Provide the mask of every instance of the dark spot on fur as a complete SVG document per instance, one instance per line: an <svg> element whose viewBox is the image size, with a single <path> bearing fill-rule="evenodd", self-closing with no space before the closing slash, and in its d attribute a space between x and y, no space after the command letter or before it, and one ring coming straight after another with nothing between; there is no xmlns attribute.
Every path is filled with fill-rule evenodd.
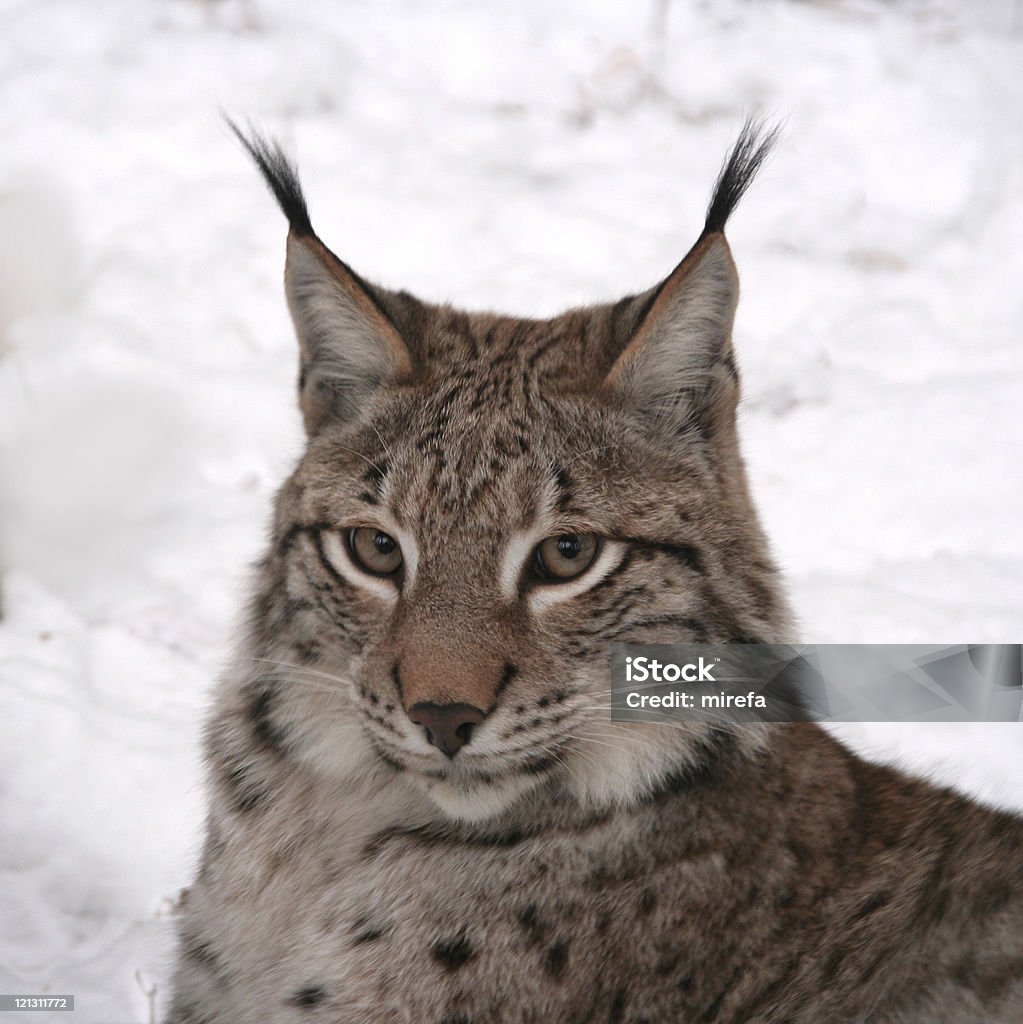
<svg viewBox="0 0 1023 1024"><path fill-rule="evenodd" d="M839 949L831 953L821 967L820 976L822 985L827 986L834 982L845 960L846 954L844 950Z"/></svg>
<svg viewBox="0 0 1023 1024"><path fill-rule="evenodd" d="M406 766L380 747L377 743L373 742L372 744L375 753L379 761L395 772L404 772ZM368 846L365 851L368 852Z"/></svg>
<svg viewBox="0 0 1023 1024"><path fill-rule="evenodd" d="M669 954L659 958L655 964L654 972L657 976L664 977L673 973L679 965L680 957L676 954Z"/></svg>
<svg viewBox="0 0 1023 1024"><path fill-rule="evenodd" d="M464 933L452 938L440 940L432 946L431 951L433 958L447 970L452 972L461 968L475 956L475 951Z"/></svg>
<svg viewBox="0 0 1023 1024"><path fill-rule="evenodd" d="M193 936L183 937L183 955L190 961L214 974L219 973L222 969L220 958L211 945L207 942Z"/></svg>
<svg viewBox="0 0 1023 1024"><path fill-rule="evenodd" d="M382 460L378 459L363 473L362 480L366 483L375 485L379 485L389 468L387 462Z"/></svg>
<svg viewBox="0 0 1023 1024"><path fill-rule="evenodd" d="M779 908L785 908L791 905L794 899L794 893L790 888L785 888L778 893L775 899L775 906Z"/></svg>
<svg viewBox="0 0 1023 1024"><path fill-rule="evenodd" d="M278 701L279 681L271 676L258 678L249 688L248 701L246 713L251 726L254 739L263 749L279 753L283 750L286 739L286 732L279 724L274 722L273 715Z"/></svg>
<svg viewBox="0 0 1023 1024"><path fill-rule="evenodd" d="M550 926L540 917L535 903L529 903L519 911L517 917L520 925L526 934L528 942L532 945L540 944L550 930Z"/></svg>
<svg viewBox="0 0 1023 1024"><path fill-rule="evenodd" d="M652 888L645 888L642 893L638 905L638 911L641 916L645 916L650 914L656 906L657 900L656 894Z"/></svg>
<svg viewBox="0 0 1023 1024"><path fill-rule="evenodd" d="M282 617L289 621L298 615L303 612L312 610L314 606L312 602L304 598L298 597L287 597L283 598Z"/></svg>
<svg viewBox="0 0 1023 1024"><path fill-rule="evenodd" d="M240 813L247 813L265 804L269 798L269 793L265 786L254 778L252 766L240 761L227 764L223 775L225 786L232 799L235 810Z"/></svg>
<svg viewBox="0 0 1023 1024"><path fill-rule="evenodd" d="M553 977L557 978L562 976L567 965L569 945L566 941L560 941L551 945L547 950L543 960L543 967L546 973Z"/></svg>
<svg viewBox="0 0 1023 1024"><path fill-rule="evenodd" d="M366 928L356 933L352 943L353 947L373 942L381 938L387 931L382 928L376 927L374 928Z"/></svg>
<svg viewBox="0 0 1023 1024"><path fill-rule="evenodd" d="M507 688L517 675L519 670L517 666L508 662L504 667L503 672L496 689L496 696L500 696Z"/></svg>
<svg viewBox="0 0 1023 1024"><path fill-rule="evenodd" d="M315 661L319 658L321 651L320 645L313 641L297 641L292 644L292 649L297 662L302 665L308 665Z"/></svg>
<svg viewBox="0 0 1023 1024"><path fill-rule="evenodd" d="M556 768L561 763L557 754L552 754L548 756L542 756L528 761L522 766L522 770L531 775L543 774Z"/></svg>
<svg viewBox="0 0 1023 1024"><path fill-rule="evenodd" d="M311 1007L319 1004L325 999L327 994L324 988L320 986L307 986L297 991L288 1001L292 1005L303 1007Z"/></svg>
<svg viewBox="0 0 1023 1024"><path fill-rule="evenodd" d="M627 1004L627 992L623 987L616 990L612 1000L608 1020L610 1024L622 1024Z"/></svg>
<svg viewBox="0 0 1023 1024"><path fill-rule="evenodd" d="M710 1024L718 1019L722 1006L727 995L731 989L731 984L715 996L704 1014L700 1019L700 1024Z"/></svg>
<svg viewBox="0 0 1023 1024"><path fill-rule="evenodd" d="M529 930L535 929L538 921L538 915L536 903L529 903L518 912L518 919L521 925Z"/></svg>
<svg viewBox="0 0 1023 1024"><path fill-rule="evenodd" d="M575 499L574 487L572 479L567 470L563 468L558 468L556 476L556 480L558 488L558 492L556 496L557 508L563 512L569 509L572 505Z"/></svg>
<svg viewBox="0 0 1023 1024"><path fill-rule="evenodd" d="M598 863L583 879L584 886L592 892L602 892L613 886L633 881L643 874L643 866L638 857L634 855L624 858L613 866L606 863Z"/></svg>
<svg viewBox="0 0 1023 1024"><path fill-rule="evenodd" d="M864 901L852 916L851 921L858 921L874 913L888 904L891 895L883 891L871 895Z"/></svg>

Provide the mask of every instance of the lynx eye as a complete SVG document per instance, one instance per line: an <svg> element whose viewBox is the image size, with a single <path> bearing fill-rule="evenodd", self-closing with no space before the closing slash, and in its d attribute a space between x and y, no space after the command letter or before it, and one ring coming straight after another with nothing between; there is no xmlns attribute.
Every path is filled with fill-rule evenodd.
<svg viewBox="0 0 1023 1024"><path fill-rule="evenodd" d="M563 582L579 577L593 562L599 549L599 541L595 534L563 534L558 536L547 538L538 545L535 552L535 571L542 580L553 582Z"/></svg>
<svg viewBox="0 0 1023 1024"><path fill-rule="evenodd" d="M360 527L349 530L348 543L353 559L360 568L374 575L385 576L394 574L401 568L403 561L401 549L397 541L385 532L371 527Z"/></svg>

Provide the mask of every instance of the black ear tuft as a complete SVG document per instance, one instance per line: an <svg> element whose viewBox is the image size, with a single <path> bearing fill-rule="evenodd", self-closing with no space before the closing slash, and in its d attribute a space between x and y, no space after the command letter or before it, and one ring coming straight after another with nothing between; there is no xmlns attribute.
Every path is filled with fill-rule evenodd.
<svg viewBox="0 0 1023 1024"><path fill-rule="evenodd" d="M261 172L267 185L274 195L292 230L298 236L314 236L313 230L296 168L286 155L278 142L269 140L250 128L248 136L230 118L225 116L228 126L249 153Z"/></svg>
<svg viewBox="0 0 1023 1024"><path fill-rule="evenodd" d="M763 120L751 118L745 122L736 141L719 174L708 210L702 237L715 232L723 232L727 220L776 144L780 133L780 127L776 125L768 129Z"/></svg>

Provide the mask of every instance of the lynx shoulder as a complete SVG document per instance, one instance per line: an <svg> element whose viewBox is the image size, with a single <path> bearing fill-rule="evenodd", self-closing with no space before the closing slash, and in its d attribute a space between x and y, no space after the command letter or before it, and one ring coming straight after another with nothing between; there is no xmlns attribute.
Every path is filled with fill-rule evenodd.
<svg viewBox="0 0 1023 1024"><path fill-rule="evenodd" d="M613 642L786 642L793 632L787 599L750 497L735 426L740 379L730 337L739 286L724 227L774 139L748 124L721 170L701 236L674 270L647 292L542 321L461 312L370 284L332 253L315 233L295 170L275 144L239 133L289 220L285 288L299 345L298 399L307 432L306 452L276 498L269 547L255 577L245 633L218 687L206 734L209 804L206 844L180 919L180 947L168 1023L289 1022L459 1024L869 1021L873 1024L1023 1021L1023 821L857 758L814 725L672 728L608 720L606 670Z"/></svg>

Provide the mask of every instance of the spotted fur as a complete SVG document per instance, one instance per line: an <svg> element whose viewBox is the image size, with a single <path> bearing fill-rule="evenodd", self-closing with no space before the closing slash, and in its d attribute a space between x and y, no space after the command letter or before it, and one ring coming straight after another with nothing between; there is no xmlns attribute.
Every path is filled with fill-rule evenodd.
<svg viewBox="0 0 1023 1024"><path fill-rule="evenodd" d="M609 721L605 672L612 642L779 642L792 638L788 604L750 499L734 423L740 384L730 338L738 285L723 228L772 141L748 125L718 179L703 235L675 271L646 293L541 321L465 313L372 286L336 258L316 236L293 168L274 144L241 135L290 221L286 288L300 346L299 399L308 432L307 450L276 499L269 547L256 576L246 632L219 686L205 737L210 785L208 832L198 874L182 910L180 951L168 1024L268 1021L361 1024L525 1024L529 1022L975 1022L1023 1020L1023 823L856 758L814 726L671 729ZM572 534L602 537L593 565L575 580L556 584L535 574L535 549L545 538ZM346 539L351 528L381 530L401 546L401 570L386 579L359 568ZM419 707L475 709L470 739L449 757L412 718Z"/></svg>

